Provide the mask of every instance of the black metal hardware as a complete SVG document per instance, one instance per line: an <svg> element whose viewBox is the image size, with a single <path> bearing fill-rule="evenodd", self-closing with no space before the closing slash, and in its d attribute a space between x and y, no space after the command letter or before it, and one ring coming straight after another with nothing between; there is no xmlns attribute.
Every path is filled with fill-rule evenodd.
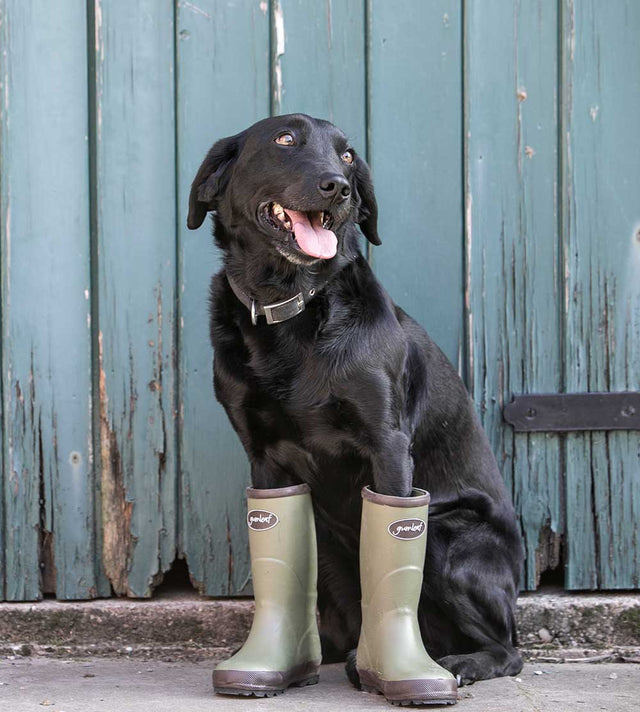
<svg viewBox="0 0 640 712"><path fill-rule="evenodd" d="M503 410L503 417L518 432L558 432L604 430L640 430L640 392L620 392L616 393L581 393L518 395Z"/></svg>

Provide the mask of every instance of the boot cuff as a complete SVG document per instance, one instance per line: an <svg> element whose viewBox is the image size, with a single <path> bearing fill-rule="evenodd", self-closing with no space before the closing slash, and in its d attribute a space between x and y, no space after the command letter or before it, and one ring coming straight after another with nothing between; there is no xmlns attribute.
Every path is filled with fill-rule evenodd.
<svg viewBox="0 0 640 712"><path fill-rule="evenodd" d="M287 497L297 495L307 494L311 492L310 487L306 484L301 484L281 488L267 489L260 489L249 487L246 490L247 497L254 499L267 499Z"/></svg>
<svg viewBox="0 0 640 712"><path fill-rule="evenodd" d="M377 504L395 507L401 507L408 508L428 505L430 501L430 494L426 490L418 488L413 488L411 497L400 497L375 493L368 485L362 488L362 498Z"/></svg>

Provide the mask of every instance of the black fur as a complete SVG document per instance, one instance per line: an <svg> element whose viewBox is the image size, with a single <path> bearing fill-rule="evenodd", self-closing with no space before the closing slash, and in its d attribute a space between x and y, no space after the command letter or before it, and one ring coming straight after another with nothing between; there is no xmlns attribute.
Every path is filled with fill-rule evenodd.
<svg viewBox="0 0 640 712"><path fill-rule="evenodd" d="M212 209L216 244L224 251L224 269L213 278L211 288L211 336L214 347L214 388L249 456L254 487L269 488L305 482L311 486L316 516L319 553L319 604L325 661L343 659L357 644L360 622L358 555L362 487L369 483L379 493L406 496L414 484L431 492L427 555L419 618L427 651L464 682L519 673L523 662L515 648L514 612L522 550L514 513L494 458L466 390L453 367L422 328L390 300L359 249L357 224L372 244L379 244L376 202L368 167L357 155L350 165L341 158L348 147L345 135L329 123L298 114L267 119L213 146L192 183L188 227L197 228ZM332 210L339 253L329 261L310 258L260 220L260 209L270 201L304 211ZM230 274L245 292L264 304L280 301L317 285L320 291L301 314L279 325L251 324L249 312L230 290L226 275ZM319 177L327 174L345 176L352 190L348 199L330 201L318 191ZM294 145L281 146L274 139L285 131L294 135ZM347 672L357 682L351 654ZM392 235L400 247L403 236Z"/></svg>

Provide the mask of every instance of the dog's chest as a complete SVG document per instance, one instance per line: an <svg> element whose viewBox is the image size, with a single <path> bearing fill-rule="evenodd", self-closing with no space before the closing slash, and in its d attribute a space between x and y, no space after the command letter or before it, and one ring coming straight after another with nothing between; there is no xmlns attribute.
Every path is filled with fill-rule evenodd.
<svg viewBox="0 0 640 712"><path fill-rule="evenodd" d="M311 452L327 451L333 454L350 451L367 430L366 419L358 407L358 390L352 370L345 371L339 366L347 357L337 349L332 352L321 342L305 343L300 340L288 342L282 339L277 342L254 344L248 364L250 371L248 395L243 399L242 407L255 421L257 416L261 424L262 438L269 431L275 441L285 436Z"/></svg>

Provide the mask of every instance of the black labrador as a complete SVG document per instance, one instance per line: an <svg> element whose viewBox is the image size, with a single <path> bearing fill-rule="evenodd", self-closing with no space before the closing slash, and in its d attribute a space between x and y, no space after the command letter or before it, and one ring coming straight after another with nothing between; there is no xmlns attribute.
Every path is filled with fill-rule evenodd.
<svg viewBox="0 0 640 712"><path fill-rule="evenodd" d="M523 665L515 646L514 610L522 555L521 541L514 513L495 460L468 395L456 371L419 324L393 303L360 251L358 227L371 244L379 245L376 202L369 168L349 144L344 134L329 122L297 114L264 119L239 134L218 141L209 151L192 184L187 227L199 228L208 211L214 211L214 241L224 254L224 268L212 278L210 335L214 345L214 388L249 456L253 487L274 488L307 482L311 488L316 516L319 557L319 608L325 662L346 659L349 678L357 685L354 658L360 627L358 556L362 486L369 484L379 493L406 497L414 484L431 492L427 555L419 618L427 651L464 683L518 673Z"/></svg>

